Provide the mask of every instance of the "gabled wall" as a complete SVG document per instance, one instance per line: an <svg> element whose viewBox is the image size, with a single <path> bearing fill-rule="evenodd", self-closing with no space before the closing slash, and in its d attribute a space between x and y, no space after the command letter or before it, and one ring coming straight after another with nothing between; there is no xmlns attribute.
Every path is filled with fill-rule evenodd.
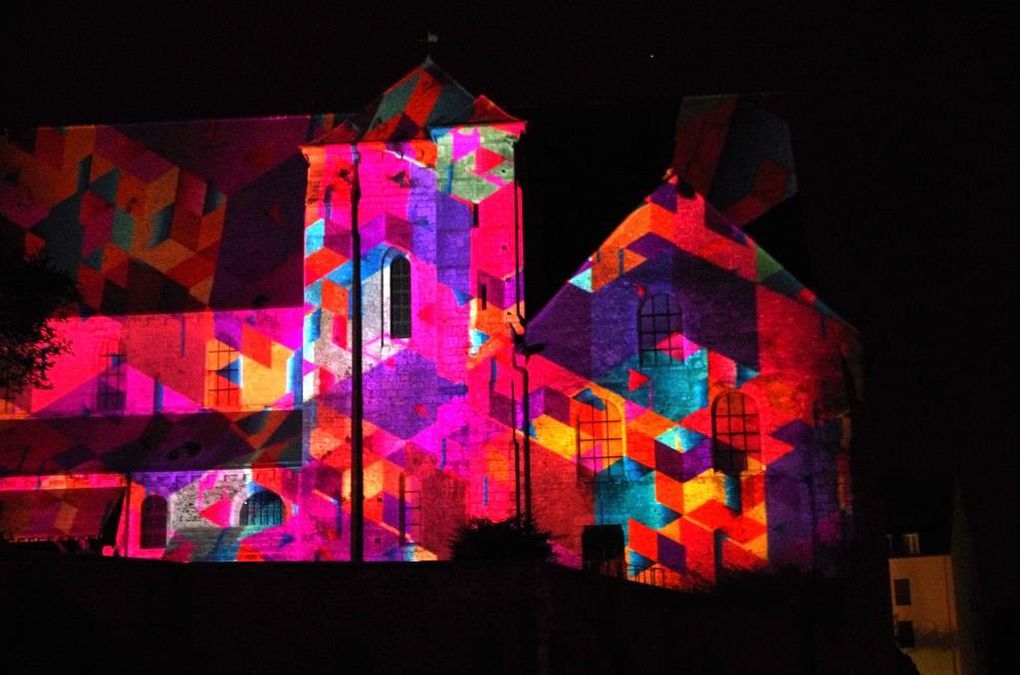
<svg viewBox="0 0 1020 675"><path fill-rule="evenodd" d="M564 536L576 552L582 524L620 524L624 529L631 575L653 568L674 584L713 581L722 569L752 569L770 565L829 568L847 534L851 504L848 468L849 404L845 396L841 363L856 351L854 331L797 284L756 244L696 194L680 194L675 176L665 181L599 248L528 326L528 342L545 348L530 361L535 462L542 468L535 481L538 523ZM712 416L712 404L728 392L739 392L757 408L758 428L744 467L721 466ZM659 330L656 350L640 349L641 309L655 298L669 297L678 312L668 338ZM618 430L624 441L595 466L585 462L584 453L595 442L583 421L593 414Z"/></svg>

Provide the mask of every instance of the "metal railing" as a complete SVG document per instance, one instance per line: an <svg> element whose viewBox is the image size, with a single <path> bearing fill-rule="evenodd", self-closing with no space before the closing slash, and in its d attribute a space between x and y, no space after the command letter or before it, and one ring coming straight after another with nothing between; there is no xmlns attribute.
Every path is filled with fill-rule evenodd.
<svg viewBox="0 0 1020 675"><path fill-rule="evenodd" d="M670 587L668 581L666 569L658 566L643 568L633 565L626 565L620 560L585 562L584 569L590 572L643 584L664 588Z"/></svg>

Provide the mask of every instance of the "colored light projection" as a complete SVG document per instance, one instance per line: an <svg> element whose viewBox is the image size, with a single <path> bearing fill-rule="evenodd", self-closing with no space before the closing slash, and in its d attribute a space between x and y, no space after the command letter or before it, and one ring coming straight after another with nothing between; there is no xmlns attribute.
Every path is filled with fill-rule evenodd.
<svg viewBox="0 0 1020 675"><path fill-rule="evenodd" d="M7 244L33 252L45 245L52 262L76 278L84 298L83 313L113 315L301 305L302 243L294 228L302 219L303 206L294 196L302 193L306 168L296 146L328 131L337 120L332 115L111 126L83 126L7 131L0 140L0 233Z"/></svg>
<svg viewBox="0 0 1020 675"><path fill-rule="evenodd" d="M774 99L726 97L688 101L681 114L677 155L665 179L595 252L526 328L527 359L512 337L524 330L521 198L515 178L514 147L525 126L486 98L473 96L428 60L355 116L36 130L0 142L0 230L5 240L32 252L46 244L59 265L76 273L86 296L80 317L60 325L76 350L53 369L54 387L3 400L0 428L0 533L10 539L88 539L112 521L120 554L184 561L344 560L349 554L350 473L352 222L359 223L363 319L366 558L379 561L445 558L454 530L469 517L504 518L515 514L515 454L529 434L534 510L539 526L553 531L560 561L580 566L585 525L622 526L628 575L682 586L714 580L721 571L779 564L826 567L846 539L851 511L847 443L849 424L844 362L853 371L857 338L847 326L739 229L796 191L787 127Z"/></svg>
<svg viewBox="0 0 1020 675"><path fill-rule="evenodd" d="M238 542L259 533L241 526L241 502L230 504L246 491L265 488L291 504L298 502L297 483L279 468L301 466L302 345L300 295L303 206L300 201L306 170L297 146L333 128L333 116L299 116L282 118L40 129L5 133L0 143L0 241L31 253L45 246L52 262L75 276L83 295L80 316L56 327L72 343L73 354L56 362L51 372L52 387L3 398L0 413L0 500L6 513L2 536L14 539L81 538L89 530L65 525L110 516L118 525L119 552L139 556L231 560L254 555ZM171 499L161 545L141 547L143 504L147 496ZM111 511L106 500L80 497L113 486L124 496ZM37 499L17 496L28 489L48 493Z"/></svg>
<svg viewBox="0 0 1020 675"><path fill-rule="evenodd" d="M853 349L853 330L802 290L791 286L778 264L698 195L687 197L677 191L678 179L672 175L621 225L528 326L528 341L546 348L530 360L534 448L549 474L536 477L535 493L570 491L599 524L622 524L626 534L628 565L635 576L653 567L675 584L714 580L721 568L754 569L771 562L801 565L826 564L847 533L849 507L843 427L848 407L842 378L841 355ZM540 523L579 535L570 525L576 512L551 499L536 506ZM577 481L572 485L563 479L577 465Z"/></svg>
<svg viewBox="0 0 1020 675"><path fill-rule="evenodd" d="M511 331L523 309L519 263L521 249L513 148L524 126L483 97L475 98L427 60L356 117L303 149L309 161L306 226L305 299L306 414L315 424L306 424L310 465L343 486L339 494L325 493L319 505L311 495L307 510L333 529L337 503L349 514L349 460L351 385L350 289L353 282L351 225L355 207L361 235L364 361L366 557L428 558L446 554L452 533L468 516L508 517L513 507L512 422L507 402L494 393L510 389L512 348ZM346 558L348 545L343 535L319 554ZM352 201L352 182L358 179L362 196L356 207ZM506 408L494 416L493 406Z"/></svg>

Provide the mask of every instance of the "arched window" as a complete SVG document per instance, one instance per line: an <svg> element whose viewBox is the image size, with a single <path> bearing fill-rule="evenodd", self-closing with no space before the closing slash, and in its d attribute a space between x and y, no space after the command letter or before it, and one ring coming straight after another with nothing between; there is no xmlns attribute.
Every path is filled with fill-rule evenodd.
<svg viewBox="0 0 1020 675"><path fill-rule="evenodd" d="M241 378L241 359L238 351L225 337L210 342L206 360L207 407L226 408L239 406L240 402Z"/></svg>
<svg viewBox="0 0 1020 675"><path fill-rule="evenodd" d="M410 338L412 325L411 314L411 269L409 261L406 257L401 256L394 259L389 267L390 281L390 293L389 297L390 309L390 335L395 338Z"/></svg>
<svg viewBox="0 0 1020 675"><path fill-rule="evenodd" d="M639 362L641 366L667 365L683 360L682 314L673 296L668 294L658 294L647 297L640 305L638 319Z"/></svg>
<svg viewBox="0 0 1020 675"><path fill-rule="evenodd" d="M145 549L158 548L163 548L166 544L167 517L168 511L166 498L156 495L149 495L143 501L141 507L141 548Z"/></svg>
<svg viewBox="0 0 1020 675"><path fill-rule="evenodd" d="M737 391L727 391L716 398L713 403L712 410L713 442L713 465L715 469L727 473L737 473L748 469L748 455L757 455L760 451L760 421L753 399Z"/></svg>
<svg viewBox="0 0 1020 675"><path fill-rule="evenodd" d="M579 467L588 470L593 474L597 474L614 465L623 457L623 438L622 419L617 409L611 404L597 397L592 396L580 405L577 420L577 447Z"/></svg>
<svg viewBox="0 0 1020 675"><path fill-rule="evenodd" d="M96 404L98 410L108 412L120 412L124 411L126 395L125 390L126 361L124 345L118 339L104 340L100 355L100 372L97 379Z"/></svg>
<svg viewBox="0 0 1020 675"><path fill-rule="evenodd" d="M281 498L273 492L268 490L259 490L248 497L242 505L240 513L240 526L272 527L283 523L283 504Z"/></svg>

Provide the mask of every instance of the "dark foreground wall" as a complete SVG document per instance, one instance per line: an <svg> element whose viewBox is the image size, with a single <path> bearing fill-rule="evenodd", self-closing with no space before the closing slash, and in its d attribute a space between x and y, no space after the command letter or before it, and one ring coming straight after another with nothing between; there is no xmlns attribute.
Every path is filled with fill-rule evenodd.
<svg viewBox="0 0 1020 675"><path fill-rule="evenodd" d="M498 567L449 563L373 564L176 565L150 561L18 554L0 557L3 584L0 597L7 624L1 643L5 672L180 672L503 673L829 673L860 672L862 647L849 644L838 601L818 597L810 606L687 595L549 565L527 564Z"/></svg>

